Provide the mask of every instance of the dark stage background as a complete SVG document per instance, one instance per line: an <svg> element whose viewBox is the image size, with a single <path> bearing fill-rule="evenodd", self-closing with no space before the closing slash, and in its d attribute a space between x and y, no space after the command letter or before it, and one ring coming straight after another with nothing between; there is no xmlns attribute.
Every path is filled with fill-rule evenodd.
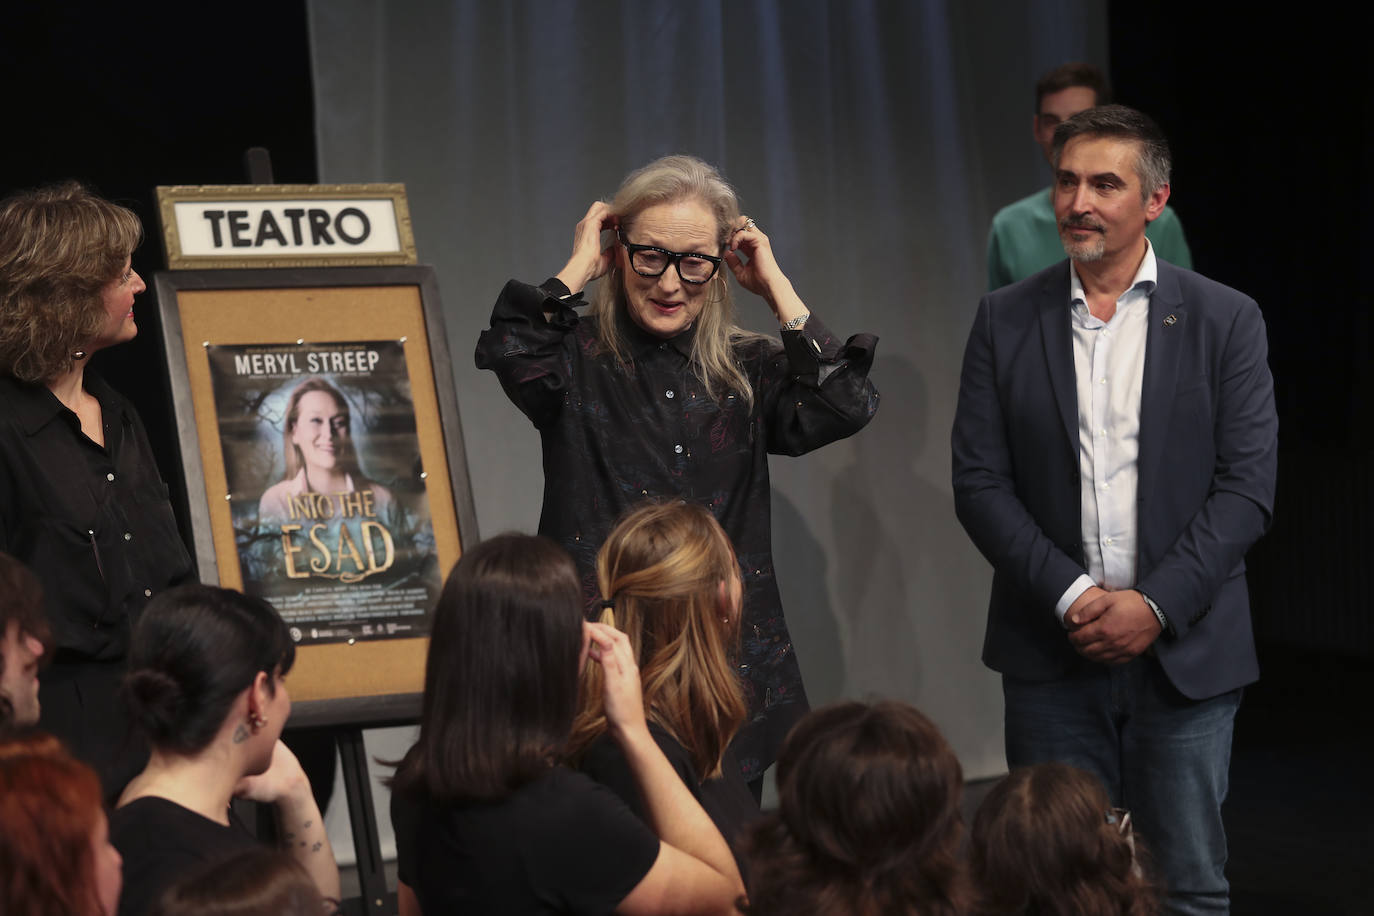
<svg viewBox="0 0 1374 916"><path fill-rule="evenodd" d="M1264 679L1249 690L1237 724L1231 823L1236 912L1352 913L1369 898L1367 860L1371 837L1370 675L1374 673L1374 614L1363 580L1374 559L1374 491L1369 472L1374 455L1374 333L1366 253L1374 249L1371 178L1374 155L1371 57L1359 32L1300 18L1240 21L1196 3L1109 4L1111 74L1118 100L1154 114L1170 137L1175 153L1174 199L1200 272L1255 296L1267 320L1281 423L1278 503L1273 531L1250 553L1250 578ZM11 4L0 37L0 66L9 111L0 162L0 191L76 177L139 212L149 236L133 263L146 280L163 262L151 189L157 184L242 182L242 151L257 144L271 149L278 182L313 182L317 176L308 25L303 3L248 0L210 11L173 4ZM136 402L148 426L167 479L180 478L152 292L138 309L139 339L96 358L102 369Z"/></svg>

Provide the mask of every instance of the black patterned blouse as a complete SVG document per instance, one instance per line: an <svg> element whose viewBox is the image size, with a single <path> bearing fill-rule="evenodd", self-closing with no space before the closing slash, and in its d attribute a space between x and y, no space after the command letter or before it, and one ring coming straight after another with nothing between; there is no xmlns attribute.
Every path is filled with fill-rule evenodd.
<svg viewBox="0 0 1374 916"><path fill-rule="evenodd" d="M867 378L877 338L861 333L841 345L814 315L800 331L782 331L782 344L765 336L737 344L737 358L754 388L753 409L732 393L718 403L708 398L689 361L693 330L666 341L631 326L626 330L630 363L625 367L600 349L595 318L578 316L571 306L583 303L554 278L537 287L510 280L503 290L476 348L476 366L495 371L509 397L541 432L545 485L539 532L566 546L576 561L590 608L596 600L595 555L620 514L650 498L679 498L708 506L732 540L741 564L745 589L740 664L750 717L733 746L747 780L758 777L772 761L786 731L809 707L783 614L771 556L769 454L799 455L857 432L874 415L880 396Z"/></svg>

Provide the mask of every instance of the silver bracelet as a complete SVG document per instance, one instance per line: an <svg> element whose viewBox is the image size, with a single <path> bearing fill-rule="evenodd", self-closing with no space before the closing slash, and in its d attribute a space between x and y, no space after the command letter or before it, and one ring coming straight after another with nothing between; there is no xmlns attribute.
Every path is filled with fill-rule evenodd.
<svg viewBox="0 0 1374 916"><path fill-rule="evenodd" d="M782 329L790 331L800 329L810 317L809 311L804 313L786 322L781 325Z"/></svg>

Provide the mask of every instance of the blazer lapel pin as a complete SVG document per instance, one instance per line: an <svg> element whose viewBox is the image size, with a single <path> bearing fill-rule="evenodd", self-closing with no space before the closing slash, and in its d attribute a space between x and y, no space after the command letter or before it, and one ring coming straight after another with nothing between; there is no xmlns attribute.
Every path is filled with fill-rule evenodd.
<svg viewBox="0 0 1374 916"><path fill-rule="evenodd" d="M1163 323L1166 327L1168 326L1172 326L1178 321L1175 315L1171 313L1163 319Z"/></svg>

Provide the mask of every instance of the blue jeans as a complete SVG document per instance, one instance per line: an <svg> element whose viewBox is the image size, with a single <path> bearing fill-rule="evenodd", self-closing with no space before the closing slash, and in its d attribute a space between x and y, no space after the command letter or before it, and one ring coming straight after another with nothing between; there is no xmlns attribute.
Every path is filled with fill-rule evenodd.
<svg viewBox="0 0 1374 916"><path fill-rule="evenodd" d="M1220 810L1226 795L1234 718L1241 698L1241 689L1202 701L1191 701L1176 691L1153 656L1141 656L1122 666L1095 666L1050 682L1031 682L1004 676L1006 757L1011 768L1056 760L1085 770L1101 778L1114 805L1130 808L1136 829L1166 887L1168 912L1182 914L1229 913L1229 886L1224 874L1228 848Z"/></svg>

